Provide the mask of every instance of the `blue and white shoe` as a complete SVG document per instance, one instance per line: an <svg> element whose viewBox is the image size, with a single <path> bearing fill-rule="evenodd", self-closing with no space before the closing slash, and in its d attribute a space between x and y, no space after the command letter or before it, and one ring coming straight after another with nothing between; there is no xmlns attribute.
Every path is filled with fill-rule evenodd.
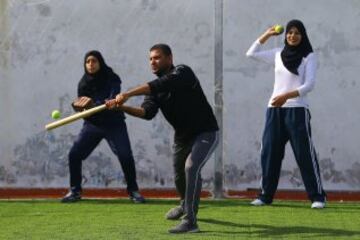
<svg viewBox="0 0 360 240"><path fill-rule="evenodd" d="M61 202L64 203L71 203L76 202L81 200L81 192L79 191L75 191L71 190L62 198Z"/></svg>
<svg viewBox="0 0 360 240"><path fill-rule="evenodd" d="M129 193L129 199L133 201L135 203L145 203L145 198L137 191L133 191Z"/></svg>

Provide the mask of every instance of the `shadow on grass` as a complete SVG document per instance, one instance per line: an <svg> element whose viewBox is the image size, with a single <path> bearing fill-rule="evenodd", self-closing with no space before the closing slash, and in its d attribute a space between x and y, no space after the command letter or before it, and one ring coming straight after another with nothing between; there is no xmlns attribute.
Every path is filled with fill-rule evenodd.
<svg viewBox="0 0 360 240"><path fill-rule="evenodd" d="M229 227L248 229L252 229L251 234L257 234L266 236L271 237L284 237L287 235L304 234L308 233L309 234L317 234L323 237L325 236L330 237L345 237L360 236L360 231L355 231L338 229L328 228L321 228L302 226L275 226L259 224L240 224L232 222L212 219L207 219L203 218L198 220L198 222L202 222L210 224L214 224ZM226 232L222 231L216 233L231 234L249 234L247 230L239 232L230 231ZM215 231L201 231L204 233L217 232Z"/></svg>
<svg viewBox="0 0 360 240"><path fill-rule="evenodd" d="M217 207L240 207L249 206L249 203L251 203L247 200L236 200L220 199L222 200L207 199L205 200L201 199L200 204L200 208Z"/></svg>
<svg viewBox="0 0 360 240"><path fill-rule="evenodd" d="M204 208L223 207L232 207L249 206L249 205L248 201L230 200L232 201L226 200L222 200L202 199L200 202L200 208ZM80 201L80 202L92 204L131 204L130 200L126 198L123 198L119 199L84 199ZM175 206L179 205L179 200L175 199L163 199L149 198L151 199L146 199L146 205L168 205Z"/></svg>
<svg viewBox="0 0 360 240"><path fill-rule="evenodd" d="M220 200L208 199L201 199L200 206L201 209L204 209L216 207L218 208L225 207L235 207L266 208L282 208L305 209L310 209L310 203L306 204L302 202L275 202L271 205L258 207L250 205L250 200L234 200L224 199ZM108 199L104 198L100 199L94 198L84 198L80 201L75 203L66 203L69 204L97 204L101 205L106 204L133 204L128 198L114 198ZM0 206L2 203L7 204L15 203L13 204L42 204L46 203L53 204L60 203L60 199L35 199L23 200L25 199L17 200L5 200L0 200ZM321 209L320 211L334 210L351 211L360 211L360 205L357 203L344 203L340 205L337 203L333 205L330 201L325 209ZM150 198L146 200L145 205L166 205L175 206L179 204L179 200L175 199L162 199Z"/></svg>
<svg viewBox="0 0 360 240"><path fill-rule="evenodd" d="M248 201L240 200L220 200L206 199L202 199L200 203L200 208L217 207L224 207L249 206ZM84 198L79 201L74 203L65 203L70 205L73 204L100 204L98 205L105 204L132 204L131 200L127 198ZM8 204L14 203L12 204L38 204L51 203L49 204L57 203L66 204L60 202L61 198L58 199L31 199L9 200L3 199L5 200L0 200L0 206L2 202L3 203ZM166 199L146 198L146 205L173 205L175 206L179 204L179 200L175 199ZM139 204L142 205L144 204Z"/></svg>
<svg viewBox="0 0 360 240"><path fill-rule="evenodd" d="M273 203L270 205L265 206L261 206L261 207L265 207L280 208L299 208L310 209L311 203L309 202L308 204L298 203L290 204L292 203ZM253 206L256 207L258 206Z"/></svg>
<svg viewBox="0 0 360 240"><path fill-rule="evenodd" d="M85 199L80 202L83 202L89 204L132 204L132 201L131 200L126 198L121 198L123 199ZM179 202L178 200L168 199L146 199L146 201L144 204L138 203L133 203L135 205L172 205L176 206Z"/></svg>
<svg viewBox="0 0 360 240"><path fill-rule="evenodd" d="M360 205L357 203L346 203L339 205L339 203L332 204L332 202L327 202L326 205L327 206L323 209L313 209L314 211L318 211L337 210L358 211L360 212ZM311 204L310 202L303 204L301 202L295 203L297 202L290 203L286 203L280 202L278 203L274 203L268 206L261 206L264 207L283 208L300 208L309 209L311 208Z"/></svg>
<svg viewBox="0 0 360 240"><path fill-rule="evenodd" d="M358 211L360 212L360 204L358 203L345 203L333 205L330 203L328 203L327 206L327 208L339 210Z"/></svg>
<svg viewBox="0 0 360 240"><path fill-rule="evenodd" d="M1 200L0 203L9 204L13 203L14 204L42 204L47 203L54 204L58 203L63 205L82 204L96 204L100 205L105 204L134 204L131 200L126 198L110 199L99 199L83 198L83 199L77 202L71 203L60 203L61 199L50 199L52 200L46 199L40 199L18 200ZM178 200L170 199L146 199L146 203L144 204L136 204L137 205L172 205L176 206L179 202Z"/></svg>
<svg viewBox="0 0 360 240"><path fill-rule="evenodd" d="M203 201L203 199L200 203L200 207L202 208L215 207L240 207L261 208L295 208L306 209L310 209L310 201L307 205L302 202L295 201L292 203L278 202L274 202L273 204L262 206L253 206L250 204L251 200L207 200Z"/></svg>

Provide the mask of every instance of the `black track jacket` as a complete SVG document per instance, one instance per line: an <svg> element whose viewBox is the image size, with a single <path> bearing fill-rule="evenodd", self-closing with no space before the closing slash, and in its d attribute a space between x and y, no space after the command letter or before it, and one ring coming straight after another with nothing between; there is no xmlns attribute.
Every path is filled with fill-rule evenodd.
<svg viewBox="0 0 360 240"><path fill-rule="evenodd" d="M172 68L171 71L148 83L151 90L151 94L145 97L144 101L141 106L145 109L145 117L143 118L150 120L157 114L159 107L168 122L172 125L175 130L175 140L186 140L191 138L200 133L210 131L217 131L219 128L215 117L213 111L204 94L199 81L190 67L183 65L179 65Z"/></svg>

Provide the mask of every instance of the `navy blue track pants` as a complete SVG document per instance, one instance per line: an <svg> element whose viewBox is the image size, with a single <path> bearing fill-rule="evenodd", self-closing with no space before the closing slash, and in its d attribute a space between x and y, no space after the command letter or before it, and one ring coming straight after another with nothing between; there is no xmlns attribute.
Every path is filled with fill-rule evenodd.
<svg viewBox="0 0 360 240"><path fill-rule="evenodd" d="M308 109L301 107L293 108L268 108L266 114L266 121L262 141L261 159L262 175L261 185L262 191L259 198L266 203L271 203L277 188L281 169L281 165L284 155L286 143L289 141L293 150L297 164L298 164L301 174L308 196L311 201L325 201L325 193L322 186L317 156L314 145L311 138L310 113Z"/></svg>
<svg viewBox="0 0 360 240"><path fill-rule="evenodd" d="M117 156L123 170L126 182L127 182L127 188L128 192L137 191L138 187L136 180L136 174L135 165L127 130L126 123L124 122L120 125L108 127L99 127L94 125L89 122L85 121L80 133L74 143L69 153L70 184L72 190L81 191L82 171L82 161L86 159L96 147L102 139L106 139L113 153Z"/></svg>

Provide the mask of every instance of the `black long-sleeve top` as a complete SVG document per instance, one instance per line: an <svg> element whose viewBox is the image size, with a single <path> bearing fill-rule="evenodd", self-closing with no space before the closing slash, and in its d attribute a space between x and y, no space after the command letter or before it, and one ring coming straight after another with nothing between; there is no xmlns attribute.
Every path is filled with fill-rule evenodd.
<svg viewBox="0 0 360 240"><path fill-rule="evenodd" d="M83 90L79 83L78 92L78 97L85 96L90 97L94 102L96 107L97 106L105 103L105 100L112 99L116 97L116 95L120 93L121 87L121 80L119 76L111 71L107 73L105 78L101 79L101 85L97 87L90 85L88 90ZM83 120L90 122L95 125L103 127L109 127L123 124L125 117L123 111L117 111L107 109Z"/></svg>
<svg viewBox="0 0 360 240"><path fill-rule="evenodd" d="M219 128L215 117L213 111L204 94L198 79L190 67L183 65L179 65L172 68L170 72L148 83L151 90L151 94L146 96L142 105L145 111L145 119L152 119L160 109L167 120L173 127L175 130L175 139L188 139L202 132L213 131L217 131Z"/></svg>

